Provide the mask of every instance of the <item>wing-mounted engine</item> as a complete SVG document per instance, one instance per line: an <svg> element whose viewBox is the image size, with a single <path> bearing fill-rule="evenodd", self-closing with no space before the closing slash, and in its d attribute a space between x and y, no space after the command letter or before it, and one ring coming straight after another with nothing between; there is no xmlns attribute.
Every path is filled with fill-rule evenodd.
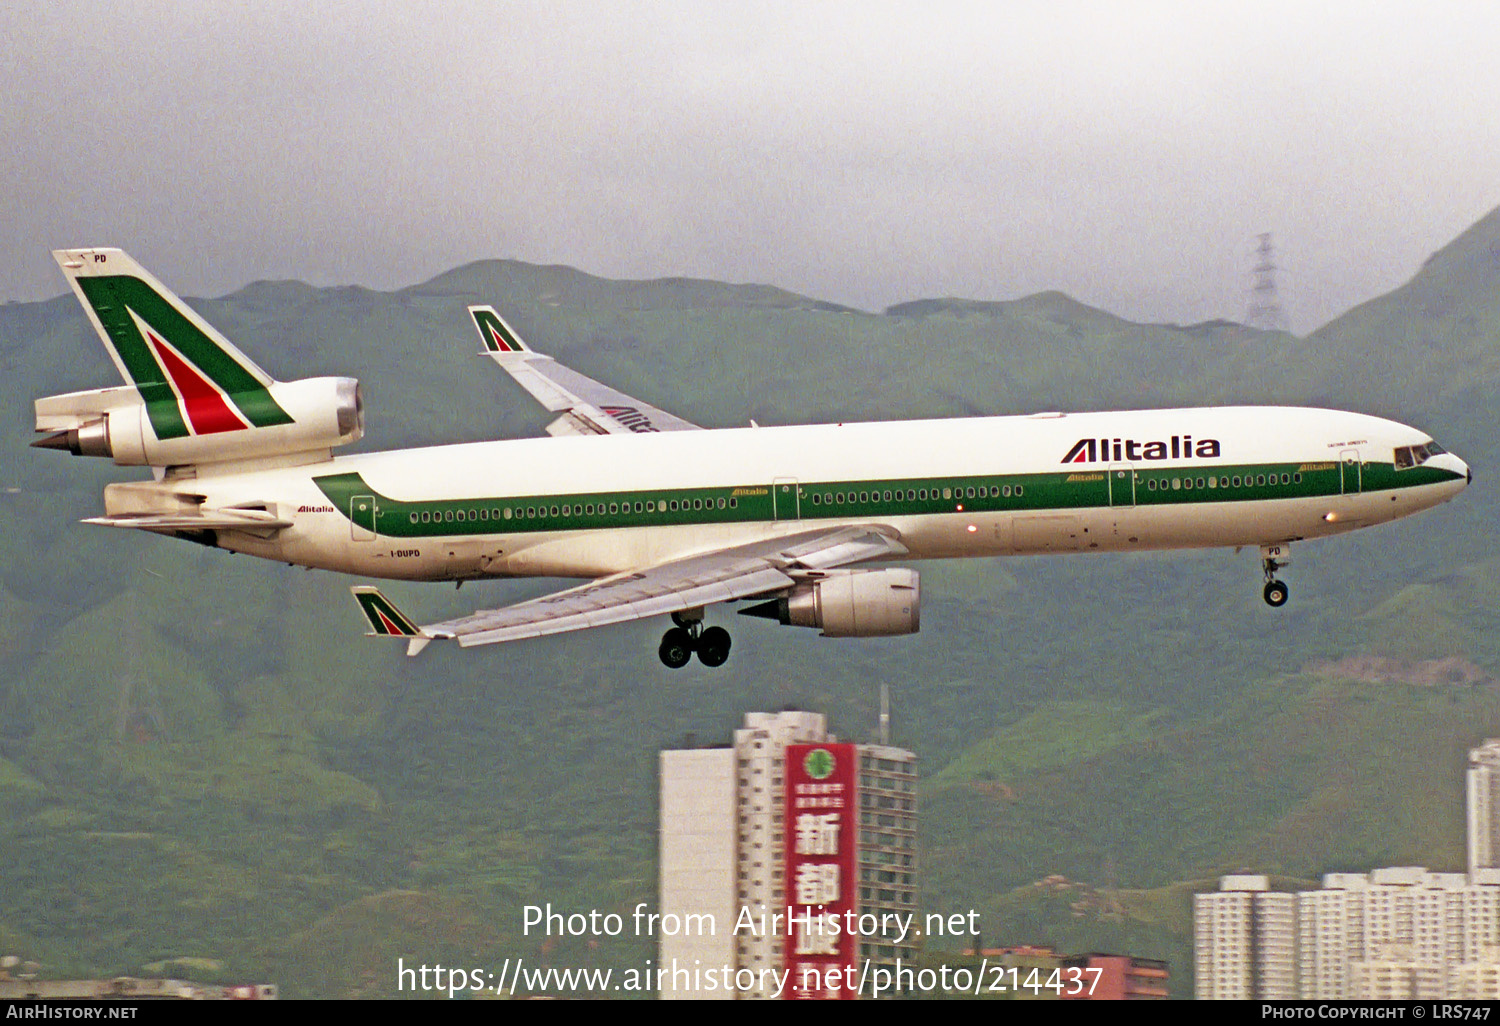
<svg viewBox="0 0 1500 1026"><path fill-rule="evenodd" d="M825 637L861 637L898 635L916 633L920 626L920 586L918 572L903 567L880 570L824 570L801 581L784 596L741 610L742 614L774 619L783 624L821 629Z"/></svg>
<svg viewBox="0 0 1500 1026"><path fill-rule="evenodd" d="M363 433L361 393L355 379L330 377L284 382L273 379L189 306L121 250L104 248L57 251L54 255L126 385L44 398L36 401L36 430L45 435L32 445L66 450L78 455L111 457L117 464L165 467L291 457L326 458L330 448L357 440Z"/></svg>
<svg viewBox="0 0 1500 1026"><path fill-rule="evenodd" d="M327 454L332 448L358 440L363 434L363 404L358 382L353 378L329 377L270 383L246 392L216 392L210 397L199 392L194 402L176 394L147 401L134 385L43 398L36 401L36 430L44 434L31 445L68 451L75 455L109 457L120 465L178 466L296 455Z"/></svg>

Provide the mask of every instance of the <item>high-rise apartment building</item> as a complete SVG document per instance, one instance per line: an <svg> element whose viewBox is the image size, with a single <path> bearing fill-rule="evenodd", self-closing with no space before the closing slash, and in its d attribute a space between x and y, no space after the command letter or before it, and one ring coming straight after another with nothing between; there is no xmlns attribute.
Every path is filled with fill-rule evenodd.
<svg viewBox="0 0 1500 1026"><path fill-rule="evenodd" d="M1265 876L1224 876L1219 892L1194 896L1196 995L1207 998L1420 999L1500 996L1500 739L1489 739L1469 752L1466 780L1468 874L1434 873L1422 867L1389 867L1366 874L1336 873L1325 875L1322 890L1287 893L1270 892Z"/></svg>
<svg viewBox="0 0 1500 1026"><path fill-rule="evenodd" d="M915 757L911 752L886 745L843 744L827 732L826 717L813 712L749 713L730 747L661 752L660 911L663 922L715 923L716 933L658 931L662 997L731 996L749 998L777 996L774 973L800 966L818 970L822 980L839 978L838 968L912 957L911 937L836 934L828 919L837 915L840 931L847 923L880 923L883 911L914 915L917 887ZM702 974L673 971L690 968L734 971L740 983L730 995L702 987ZM852 996L855 975L836 987L820 986L817 996ZM798 972L786 990L797 989Z"/></svg>
<svg viewBox="0 0 1500 1026"><path fill-rule="evenodd" d="M1219 891L1194 895L1195 995L1201 999L1257 1000L1294 998L1296 985L1294 964L1296 895L1270 890L1268 877L1257 875L1223 876Z"/></svg>
<svg viewBox="0 0 1500 1026"><path fill-rule="evenodd" d="M1425 1000L1482 992L1500 979L1496 964L1500 949L1500 886L1455 873L1433 873L1421 867L1390 867L1364 874L1328 873L1321 891L1270 892L1265 877L1224 877L1219 892L1195 896L1195 932L1196 994L1201 998L1241 998L1343 1000Z"/></svg>
<svg viewBox="0 0 1500 1026"><path fill-rule="evenodd" d="M1480 746L1470 750L1466 775L1468 871L1472 875L1483 869L1500 869L1500 739L1486 739Z"/></svg>

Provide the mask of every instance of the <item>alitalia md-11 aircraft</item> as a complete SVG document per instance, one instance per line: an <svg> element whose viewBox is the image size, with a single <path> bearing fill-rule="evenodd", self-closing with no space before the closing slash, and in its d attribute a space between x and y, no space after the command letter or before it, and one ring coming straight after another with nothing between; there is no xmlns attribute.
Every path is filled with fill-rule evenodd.
<svg viewBox="0 0 1500 1026"><path fill-rule="evenodd" d="M658 654L668 666L724 663L731 644L724 627L703 627L705 606L748 599L740 612L843 637L907 634L919 630L919 577L912 569L861 566L894 560L1257 545L1269 604L1280 607L1289 593L1277 576L1293 543L1393 520L1453 498L1471 481L1470 468L1417 429L1367 415L1307 408L1212 408L705 430L566 368L528 348L492 308L469 308L488 355L554 414L546 437L334 457L331 450L363 436L361 393L353 378L276 381L122 251L84 248L54 254L126 384L37 400L35 445L152 468L152 479L109 484L97 524L145 530L291 564L388 579L427 581L540 576L587 579L585 584L518 604L418 626L372 586L352 589L375 635L405 637L412 656L435 638L482 646L670 613Z"/></svg>

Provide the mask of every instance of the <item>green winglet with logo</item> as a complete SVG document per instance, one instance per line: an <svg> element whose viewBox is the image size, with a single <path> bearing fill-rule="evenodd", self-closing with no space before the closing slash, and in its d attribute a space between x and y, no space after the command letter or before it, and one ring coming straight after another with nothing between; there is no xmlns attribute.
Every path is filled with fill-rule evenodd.
<svg viewBox="0 0 1500 1026"><path fill-rule="evenodd" d="M432 639L394 606L377 588L370 586L352 586L351 591L372 629L365 635L375 637L402 637L410 639L407 656L415 656Z"/></svg>
<svg viewBox="0 0 1500 1026"><path fill-rule="evenodd" d="M488 353L531 352L518 335L490 305L476 305L468 308Z"/></svg>

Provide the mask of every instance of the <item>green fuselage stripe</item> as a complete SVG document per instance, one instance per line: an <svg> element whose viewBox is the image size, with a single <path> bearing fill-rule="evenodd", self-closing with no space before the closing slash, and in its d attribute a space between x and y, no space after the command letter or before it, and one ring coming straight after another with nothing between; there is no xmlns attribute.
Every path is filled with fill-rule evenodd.
<svg viewBox="0 0 1500 1026"><path fill-rule="evenodd" d="M1289 499L1392 490L1453 480L1457 474L1423 465L1398 471L1392 463L1341 464L1334 462L1172 468L1126 471L1104 465L1055 473L831 482L770 483L697 489L662 489L406 501L375 493L357 472L313 478L335 509L347 517L353 496L374 497L376 533L395 538L419 538L795 520L862 519L959 513L1029 512L1105 508L1144 508Z"/></svg>

